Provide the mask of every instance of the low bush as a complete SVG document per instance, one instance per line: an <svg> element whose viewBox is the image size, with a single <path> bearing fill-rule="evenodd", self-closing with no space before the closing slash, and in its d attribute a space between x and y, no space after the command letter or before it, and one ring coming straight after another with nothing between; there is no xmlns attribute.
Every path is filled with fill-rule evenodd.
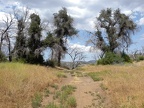
<svg viewBox="0 0 144 108"><path fill-rule="evenodd" d="M72 95L72 94L75 90L77 88L71 85L65 85L63 86L62 86L60 90L56 92L55 93L53 97L54 101L55 100L57 99L59 103L58 107L59 105L59 108L76 108L77 105L76 100ZM45 107L48 108L50 107Z"/></svg>
<svg viewBox="0 0 144 108"><path fill-rule="evenodd" d="M45 65L52 66L50 67L55 67L56 65L56 61L54 60L47 60L45 63Z"/></svg>
<svg viewBox="0 0 144 108"><path fill-rule="evenodd" d="M32 107L35 108L39 108L41 105L42 99L42 95L38 93L37 92L32 100Z"/></svg>
<svg viewBox="0 0 144 108"><path fill-rule="evenodd" d="M132 63L132 61L130 57L125 53L122 53L121 57L124 59L124 62Z"/></svg>
<svg viewBox="0 0 144 108"><path fill-rule="evenodd" d="M138 59L138 61L140 61L144 60L144 56L139 56Z"/></svg>
<svg viewBox="0 0 144 108"><path fill-rule="evenodd" d="M61 90L62 91L66 92L69 96L71 94L75 91L76 87L70 85L66 85L62 87Z"/></svg>
<svg viewBox="0 0 144 108"><path fill-rule="evenodd" d="M0 62L3 62L7 60L5 55L0 51Z"/></svg>
<svg viewBox="0 0 144 108"><path fill-rule="evenodd" d="M132 63L132 61L130 57L125 53L123 53L120 55L116 54L112 52L107 52L104 57L104 58L101 59L97 61L98 66L99 64L106 65L113 64L117 64L127 62L128 63Z"/></svg>
<svg viewBox="0 0 144 108"><path fill-rule="evenodd" d="M69 97L67 101L68 105L69 106L71 107L69 108L76 108L77 104L75 97Z"/></svg>
<svg viewBox="0 0 144 108"><path fill-rule="evenodd" d="M114 53L110 52L107 52L104 57L104 58L101 59L97 61L98 66L100 64L105 65L112 64L116 64L124 62L124 59L118 55Z"/></svg>
<svg viewBox="0 0 144 108"><path fill-rule="evenodd" d="M52 103L50 103L44 108L58 108L56 104Z"/></svg>
<svg viewBox="0 0 144 108"><path fill-rule="evenodd" d="M103 79L102 75L103 77L105 75L110 71L102 71L98 72L92 72L88 73L88 77L89 76L95 81L102 81Z"/></svg>

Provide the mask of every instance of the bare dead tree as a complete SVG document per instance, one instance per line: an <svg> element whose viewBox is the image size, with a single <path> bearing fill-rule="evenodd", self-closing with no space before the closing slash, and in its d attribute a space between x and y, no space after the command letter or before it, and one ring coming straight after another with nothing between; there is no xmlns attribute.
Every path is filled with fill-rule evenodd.
<svg viewBox="0 0 144 108"><path fill-rule="evenodd" d="M141 50L140 52L140 50L133 50L135 51L131 51L130 55L131 53L131 57L133 60L137 60L139 55L140 55Z"/></svg>
<svg viewBox="0 0 144 108"><path fill-rule="evenodd" d="M12 38L7 31L5 37L8 49L8 58L11 63L12 60L12 52L11 39Z"/></svg>
<svg viewBox="0 0 144 108"><path fill-rule="evenodd" d="M4 19L2 21L2 27L0 29L0 51L2 51L2 46L5 39L6 41L7 35L7 33L10 32L10 31L12 28L15 22L14 21L14 16L11 14L6 14Z"/></svg>
<svg viewBox="0 0 144 108"><path fill-rule="evenodd" d="M142 46L142 48L141 52L144 57L144 46Z"/></svg>
<svg viewBox="0 0 144 108"><path fill-rule="evenodd" d="M76 48L68 48L71 50L67 51L67 53L70 57L72 61L72 65L71 68L74 69L80 65L81 63L86 57L84 54L84 52L82 52L79 48L75 47Z"/></svg>
<svg viewBox="0 0 144 108"><path fill-rule="evenodd" d="M12 61L11 50L12 46L11 42L12 43L11 41L14 36L15 30L15 18L13 14L9 13L5 15L5 19L4 17L1 24L3 25L0 27L0 52L2 52L2 47L7 47L8 51L8 57L9 61Z"/></svg>
<svg viewBox="0 0 144 108"><path fill-rule="evenodd" d="M40 27L41 27L43 31L49 31L49 24L50 24L48 20L45 19L41 21Z"/></svg>

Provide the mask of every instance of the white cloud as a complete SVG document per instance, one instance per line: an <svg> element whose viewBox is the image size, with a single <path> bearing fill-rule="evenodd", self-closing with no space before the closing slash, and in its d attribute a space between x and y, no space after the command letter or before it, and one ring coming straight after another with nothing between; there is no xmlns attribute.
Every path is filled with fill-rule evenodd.
<svg viewBox="0 0 144 108"><path fill-rule="evenodd" d="M30 12L35 12L35 11L40 15L41 19L46 19L52 22L53 18L53 13L57 13L62 7L66 7L68 10L68 14L72 16L74 19L74 26L79 30L90 30L90 31L94 30L94 23L96 19L96 18L99 14L99 12L103 9L110 8L115 9L120 8L122 12L128 15L132 14L132 18L138 21L137 16L140 15L139 21L136 22L140 25L144 25L144 8L143 10L144 4L144 0L102 0L0 0L0 20L4 17L4 13L7 12L8 12L12 9L10 8L15 8L22 9L25 5L25 7L29 7L32 11ZM72 44L69 46L74 47L78 47L81 49L85 52L89 53L90 49L90 46L87 46L79 44ZM134 13L134 14L132 13L133 11ZM98 51L100 50L95 50Z"/></svg>
<svg viewBox="0 0 144 108"><path fill-rule="evenodd" d="M138 26L139 25L144 25L144 17L142 17L142 19L141 17L139 21L137 21Z"/></svg>
<svg viewBox="0 0 144 108"><path fill-rule="evenodd" d="M43 1L37 0L1 0L0 10L2 8L9 9L4 7L8 7L13 6L13 7L20 6L20 5L27 6L32 9L36 10L40 15L42 18L46 18L49 20L51 20L53 16L53 13L58 12L62 7L66 7L68 9L68 13L74 18L75 22L75 26L78 30L79 29L93 30L94 26L95 17L99 14L100 10L104 9L109 8L115 9L120 8L122 11L123 12L128 15L135 11L142 12L143 14L144 10L143 9L144 5L144 1L142 0L123 0L119 1L113 0L110 1L106 0L61 0L63 1L57 0L47 0Z"/></svg>
<svg viewBox="0 0 144 108"><path fill-rule="evenodd" d="M4 12L0 12L0 21L1 21L6 18L6 13Z"/></svg>
<svg viewBox="0 0 144 108"><path fill-rule="evenodd" d="M79 4L80 4L81 0L75 0L77 1L73 0L68 0L68 2L69 2L76 5Z"/></svg>
<svg viewBox="0 0 144 108"><path fill-rule="evenodd" d="M82 51L83 52L90 52L91 46L87 46L78 44L74 44L69 47L72 49L76 48Z"/></svg>
<svg viewBox="0 0 144 108"><path fill-rule="evenodd" d="M82 45L77 43L75 44L71 44L70 47L72 49L76 48L83 52L88 53L101 53L101 52L98 48L94 48L91 46Z"/></svg>

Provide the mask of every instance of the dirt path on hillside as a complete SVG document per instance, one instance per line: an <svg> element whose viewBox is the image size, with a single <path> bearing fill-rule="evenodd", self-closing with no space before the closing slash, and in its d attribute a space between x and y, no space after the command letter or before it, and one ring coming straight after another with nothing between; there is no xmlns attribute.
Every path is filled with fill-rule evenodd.
<svg viewBox="0 0 144 108"><path fill-rule="evenodd" d="M100 86L102 83L102 81L94 82L91 78L87 76L88 77L78 77L74 76L76 77L70 77L63 82L62 84L67 83L67 84L76 86L77 89L76 90L74 93L74 95L77 101L77 108L104 108L104 106L107 106L108 100L106 98L105 91L103 90L102 89Z"/></svg>
<svg viewBox="0 0 144 108"><path fill-rule="evenodd" d="M83 77L72 76L69 74L67 74L67 78L63 78L61 82L58 84L60 88L65 85L72 85L76 87L77 88L75 92L73 94L74 97L76 98L77 106L76 108L110 108L109 105L109 100L107 99L105 90L102 89L101 84L102 86L102 81L100 81L94 82L91 78L87 76ZM44 99L43 100L42 104L45 105L49 102L52 101L52 97L50 96Z"/></svg>

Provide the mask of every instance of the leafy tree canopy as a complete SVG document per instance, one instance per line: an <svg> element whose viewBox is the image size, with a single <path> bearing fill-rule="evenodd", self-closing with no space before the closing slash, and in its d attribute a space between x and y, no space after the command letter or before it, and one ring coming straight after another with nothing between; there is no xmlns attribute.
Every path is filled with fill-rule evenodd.
<svg viewBox="0 0 144 108"><path fill-rule="evenodd" d="M123 48L123 49L127 48L132 44L131 35L131 34L136 32L137 26L130 17L131 16L124 15L126 14L121 13L120 9L117 9L113 11L112 10L111 8L107 8L106 10L101 10L100 15L96 18L97 20L96 27L96 31L93 37L88 41L95 44L94 45L100 49L105 53L106 52L113 52L118 48Z"/></svg>
<svg viewBox="0 0 144 108"><path fill-rule="evenodd" d="M62 8L59 12L54 14L54 24L55 28L54 32L55 36L57 39L58 40L57 45L59 47L55 47L59 49L57 49L57 54L58 56L57 57L59 67L60 65L61 58L64 56L64 52L65 54L67 49L66 45L67 39L68 37L72 37L72 36L77 34L77 32L75 28L73 26L73 21L74 21L72 17L68 15L67 10L66 8Z"/></svg>

